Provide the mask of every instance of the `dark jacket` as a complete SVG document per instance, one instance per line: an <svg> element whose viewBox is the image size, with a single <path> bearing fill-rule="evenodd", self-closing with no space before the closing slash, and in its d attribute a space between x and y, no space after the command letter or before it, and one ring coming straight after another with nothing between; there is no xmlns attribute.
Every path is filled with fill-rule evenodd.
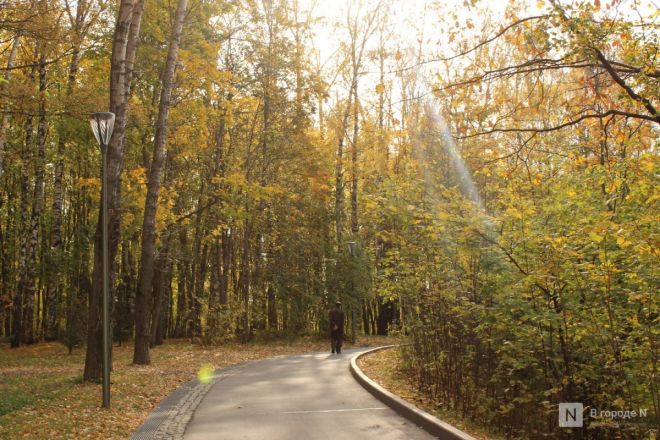
<svg viewBox="0 0 660 440"><path fill-rule="evenodd" d="M341 309L334 307L336 308L331 309L329 313L330 332L333 333L340 334L344 334L344 323L345 317L344 313Z"/></svg>

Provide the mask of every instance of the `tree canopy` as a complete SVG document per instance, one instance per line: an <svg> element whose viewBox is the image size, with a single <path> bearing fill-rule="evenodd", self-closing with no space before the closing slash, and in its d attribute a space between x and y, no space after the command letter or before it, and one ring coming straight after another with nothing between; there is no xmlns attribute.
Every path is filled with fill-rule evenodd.
<svg viewBox="0 0 660 440"><path fill-rule="evenodd" d="M651 438L660 417L658 374L659 209L660 53L657 7L635 0L509 2L495 8L483 1L419 3L420 11L390 0L345 2L330 16L323 16L324 5L298 0L120 0L0 0L0 333L14 346L55 339L73 348L87 342L86 381L100 377L101 204L101 154L86 121L90 112L110 110L118 116L108 155L112 333L115 343L135 342L134 363L149 364L149 348L168 338L186 338L205 344L327 332L327 310L339 297L358 334L400 334L408 341L403 358L422 391L447 406L515 438L563 438L555 426L558 402L581 402L592 408L619 410L648 408L648 417L634 420L589 419L583 438Z"/></svg>

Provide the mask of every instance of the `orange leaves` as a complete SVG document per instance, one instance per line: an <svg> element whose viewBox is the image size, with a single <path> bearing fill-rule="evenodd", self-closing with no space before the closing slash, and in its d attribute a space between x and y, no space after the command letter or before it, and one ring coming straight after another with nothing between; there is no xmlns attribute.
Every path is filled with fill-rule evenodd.
<svg viewBox="0 0 660 440"><path fill-rule="evenodd" d="M128 172L127 178L129 187L142 186L146 184L146 170L142 167L138 166Z"/></svg>
<svg viewBox="0 0 660 440"><path fill-rule="evenodd" d="M534 179L534 185L539 186L540 186L542 182L543 176L541 173L537 173Z"/></svg>
<svg viewBox="0 0 660 440"><path fill-rule="evenodd" d="M93 192L101 192L101 183L100 178L93 177L95 178L77 178L74 183L74 186L78 189L87 189Z"/></svg>

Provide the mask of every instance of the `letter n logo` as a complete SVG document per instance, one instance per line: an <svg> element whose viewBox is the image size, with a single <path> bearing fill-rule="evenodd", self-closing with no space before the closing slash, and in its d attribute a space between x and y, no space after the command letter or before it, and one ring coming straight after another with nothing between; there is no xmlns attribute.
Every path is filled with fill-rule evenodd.
<svg viewBox="0 0 660 440"><path fill-rule="evenodd" d="M583 403L559 403L559 426L563 428L568 427L583 427Z"/></svg>

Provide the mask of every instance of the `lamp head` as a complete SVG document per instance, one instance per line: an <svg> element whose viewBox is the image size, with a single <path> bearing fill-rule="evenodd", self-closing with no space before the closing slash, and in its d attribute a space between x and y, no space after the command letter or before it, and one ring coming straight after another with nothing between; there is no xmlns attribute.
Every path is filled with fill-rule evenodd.
<svg viewBox="0 0 660 440"><path fill-rule="evenodd" d="M115 119L115 114L110 112L97 112L90 115L89 120L91 127L97 141L103 150L106 148L110 141L114 127Z"/></svg>
<svg viewBox="0 0 660 440"><path fill-rule="evenodd" d="M349 243L348 241L349 251L349 252L351 256L355 256L356 246L356 242L354 241L350 241Z"/></svg>

